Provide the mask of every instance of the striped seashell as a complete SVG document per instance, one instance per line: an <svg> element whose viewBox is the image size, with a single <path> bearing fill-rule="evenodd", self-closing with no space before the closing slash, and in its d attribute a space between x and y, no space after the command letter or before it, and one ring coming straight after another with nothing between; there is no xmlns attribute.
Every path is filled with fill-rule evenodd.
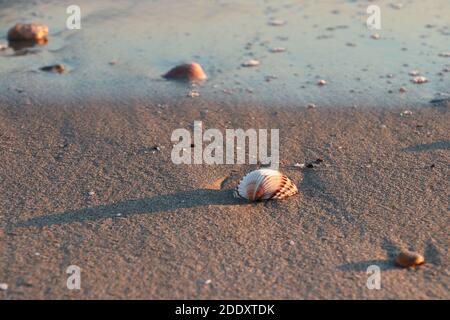
<svg viewBox="0 0 450 320"><path fill-rule="evenodd" d="M295 184L286 176L277 170L269 169L259 169L251 172L242 178L234 192L234 197L243 198L251 201L270 200L270 199L279 200L297 194L298 190Z"/></svg>
<svg viewBox="0 0 450 320"><path fill-rule="evenodd" d="M199 81L206 80L207 77L203 69L200 64L193 62L194 63L189 63L176 66L163 75L164 78L172 80L180 80L195 81Z"/></svg>

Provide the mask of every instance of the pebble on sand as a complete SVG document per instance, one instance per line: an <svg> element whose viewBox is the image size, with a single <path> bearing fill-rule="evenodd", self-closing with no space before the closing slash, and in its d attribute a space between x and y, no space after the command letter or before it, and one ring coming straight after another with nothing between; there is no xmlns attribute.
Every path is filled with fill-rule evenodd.
<svg viewBox="0 0 450 320"><path fill-rule="evenodd" d="M442 52L444 53L440 53L439 56L442 57L450 57L450 52Z"/></svg>
<svg viewBox="0 0 450 320"><path fill-rule="evenodd" d="M309 103L307 106L308 109L315 109L316 107L317 106L313 103Z"/></svg>
<svg viewBox="0 0 450 320"><path fill-rule="evenodd" d="M163 75L164 78L171 80L179 80L190 81L192 82L206 80L207 77L203 69L200 64L193 62L192 63L188 63L176 66Z"/></svg>
<svg viewBox="0 0 450 320"><path fill-rule="evenodd" d="M408 90L404 87L400 87L399 92L403 93L407 91Z"/></svg>
<svg viewBox="0 0 450 320"><path fill-rule="evenodd" d="M245 67L253 67L258 66L260 65L260 61L253 59L249 59L251 60L248 60L242 63L242 66Z"/></svg>
<svg viewBox="0 0 450 320"><path fill-rule="evenodd" d="M320 80L316 83L320 86L326 85L327 84L326 80L320 79L322 80Z"/></svg>
<svg viewBox="0 0 450 320"><path fill-rule="evenodd" d="M407 251L401 251L397 256L395 260L395 264L400 267L404 268L413 267L421 265L425 263L425 261L424 257L420 254L415 252Z"/></svg>
<svg viewBox="0 0 450 320"><path fill-rule="evenodd" d="M0 44L0 51L3 51L7 49L8 47L8 46L4 44Z"/></svg>
<svg viewBox="0 0 450 320"><path fill-rule="evenodd" d="M8 284L6 283L0 283L0 291L4 291L8 290Z"/></svg>
<svg viewBox="0 0 450 320"><path fill-rule="evenodd" d="M207 279L204 283L206 285L208 285L212 283L212 280L211 279Z"/></svg>
<svg viewBox="0 0 450 320"><path fill-rule="evenodd" d="M412 79L412 81L413 83L420 84L428 82L428 79L426 77L422 76L417 76Z"/></svg>
<svg viewBox="0 0 450 320"><path fill-rule="evenodd" d="M18 23L8 31L8 40L13 41L38 41L47 40L49 28L45 25L36 23L22 24L24 23Z"/></svg>
<svg viewBox="0 0 450 320"><path fill-rule="evenodd" d="M411 70L409 73L410 76L419 76L420 74L421 73L417 70Z"/></svg>
<svg viewBox="0 0 450 320"><path fill-rule="evenodd" d="M56 64L56 65L45 66L40 68L40 70L48 72L55 72L60 74L64 73L65 69L64 65L60 64Z"/></svg>

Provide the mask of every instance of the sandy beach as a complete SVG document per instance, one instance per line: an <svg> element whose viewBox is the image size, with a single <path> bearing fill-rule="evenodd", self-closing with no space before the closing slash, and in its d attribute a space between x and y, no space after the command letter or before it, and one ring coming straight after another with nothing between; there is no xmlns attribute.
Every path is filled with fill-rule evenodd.
<svg viewBox="0 0 450 320"><path fill-rule="evenodd" d="M0 290L0 299L450 299L449 239L450 157L450 106L447 100L450 73L435 73L449 66L450 60L438 56L449 37L435 30L447 30L444 19L438 21L427 46L415 52L417 43L411 44L412 54L390 59L391 68L360 70L374 61L356 59L340 69L335 65L327 71L314 50L301 58L301 65L296 64L296 53L273 62L266 45L255 51L262 62L258 72L239 67L248 56L235 52L225 59L230 35L225 35L222 56L218 47L198 59L191 53L204 47L193 45L176 60L177 42L171 42L166 49L133 51L130 55L113 37L104 40L104 47L81 54L95 36L88 32L88 24L111 23L118 20L104 20L91 6L83 37L63 30L52 34L48 46L33 48L38 51L16 57L10 48L1 54L0 145L0 283L8 284L8 290ZM204 128L280 129L280 169L296 183L300 194L284 200L250 203L233 197L233 190L241 178L259 165L175 165L171 159L171 133L180 127L192 131L194 121L202 121ZM200 60L210 78L205 84L196 87L164 80L159 76L183 59ZM403 248L423 253L426 263L418 268L403 269L394 266L394 257ZM66 269L73 264L81 268L81 290L68 290ZM366 269L373 264L381 268L381 290L368 290ZM270 10L261 19L264 29L274 12L288 20L285 30L294 23L293 8L280 6L279 11ZM41 16L46 4L25 8L25 17L33 12L59 29L63 18ZM242 49L247 41L255 43L277 37L270 25L267 32L261 29L255 41L243 36L237 40ZM40 72L38 68L56 62L66 63L70 71L62 75ZM0 4L7 19L1 22L2 35L17 17L13 5ZM431 80L423 85L411 84L409 71L418 66ZM382 50L397 50L405 45L391 33L392 43ZM321 89L316 84L317 76L330 82ZM120 1L114 19L124 19ZM290 51L298 46L295 41L283 40ZM201 94L193 99L185 94L194 88ZM343 13L354 4L336 3ZM191 37L200 26L190 19ZM156 32L149 35L158 45L163 41ZM170 23L160 26L165 33L172 29ZM311 167L303 166L318 159L324 160ZM312 58L312 70L306 67L308 56ZM400 86L407 86L408 92L399 94ZM225 4L224 17L233 10ZM136 45L140 42L130 36L129 43ZM367 46L374 44L367 32ZM362 51L371 49L357 42ZM96 33L105 33L108 28L99 28ZM274 72L279 78L266 78ZM429 103L438 97L442 103Z"/></svg>

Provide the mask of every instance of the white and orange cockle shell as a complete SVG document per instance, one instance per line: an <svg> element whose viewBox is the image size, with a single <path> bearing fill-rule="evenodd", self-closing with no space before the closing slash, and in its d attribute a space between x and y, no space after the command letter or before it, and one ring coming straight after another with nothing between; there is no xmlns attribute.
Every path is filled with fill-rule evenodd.
<svg viewBox="0 0 450 320"><path fill-rule="evenodd" d="M182 80L194 82L197 81L202 81L208 79L203 69L200 64L193 62L192 63L188 63L176 66L163 75L164 78L171 80Z"/></svg>
<svg viewBox="0 0 450 320"><path fill-rule="evenodd" d="M269 199L280 200L298 193L298 190L295 184L286 176L277 170L269 169L259 169L251 172L242 178L234 192L235 197L243 198L252 201L271 200Z"/></svg>

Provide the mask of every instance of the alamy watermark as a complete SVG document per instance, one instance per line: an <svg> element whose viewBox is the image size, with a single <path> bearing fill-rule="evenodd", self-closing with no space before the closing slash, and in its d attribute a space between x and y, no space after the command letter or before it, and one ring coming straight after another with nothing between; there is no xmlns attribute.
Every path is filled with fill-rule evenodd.
<svg viewBox="0 0 450 320"><path fill-rule="evenodd" d="M225 138L219 129L208 129L203 132L203 126L201 121L194 121L193 136L189 130L182 128L174 130L171 136L171 141L175 144L172 150L171 157L173 164L246 164L246 158L249 164L258 164L267 165L277 170L279 166L279 129L270 129L270 156L269 153L269 137L267 129L225 129ZM248 157L246 157L246 152L248 146ZM208 144L203 148L204 143Z"/></svg>
<svg viewBox="0 0 450 320"><path fill-rule="evenodd" d="M67 278L66 285L69 290L80 290L81 288L81 268L75 265L71 265L66 269L66 273L70 276Z"/></svg>

